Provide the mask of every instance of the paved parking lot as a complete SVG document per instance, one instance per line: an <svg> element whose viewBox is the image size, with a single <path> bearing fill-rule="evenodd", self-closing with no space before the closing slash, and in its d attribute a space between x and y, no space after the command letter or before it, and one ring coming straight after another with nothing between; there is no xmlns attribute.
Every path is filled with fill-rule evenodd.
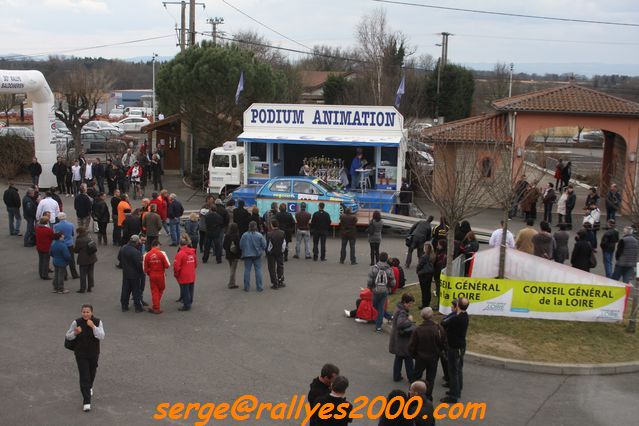
<svg viewBox="0 0 639 426"><path fill-rule="evenodd" d="M392 357L388 352L388 334L376 334L371 325L358 324L343 316L343 309L353 307L357 292L365 283L368 248L363 233L356 247L360 265L338 264L338 240L329 239L329 261L323 262L292 260L285 264L287 288L275 291L268 288L262 293L226 289L227 264L210 263L199 267L192 312L177 312L178 285L168 277L162 316L119 311L120 271L114 267L115 247L100 248L96 270L96 288L92 294L51 295L51 283L37 278L35 249L22 247L21 238L8 236L6 214L0 213L0 323L0 395L0 419L2 424L54 425L187 424L175 421L157 422L151 418L159 402L227 401L246 393L253 393L263 401L288 401L293 393L306 393L310 382L325 361L338 364L351 383L347 396L387 394L391 389L408 386L392 382ZM507 371L466 363L463 400L488 402L486 425L628 425L636 421L639 374L595 377L566 377ZM106 330L96 382L92 413L83 413L75 363L72 354L63 347L63 336L71 321L78 316L81 303L92 303ZM396 256L405 253L402 237L386 237L381 248ZM300 423L261 420L245 422L251 425ZM434 395L439 399L445 392L438 377ZM77 279L66 282L73 292L80 286ZM444 421L438 424L473 424L469 422ZM414 270L408 272L409 282L415 280ZM166 246L172 260L176 249ZM377 422L360 421L353 424L370 425ZM214 424L237 424L229 421Z"/></svg>

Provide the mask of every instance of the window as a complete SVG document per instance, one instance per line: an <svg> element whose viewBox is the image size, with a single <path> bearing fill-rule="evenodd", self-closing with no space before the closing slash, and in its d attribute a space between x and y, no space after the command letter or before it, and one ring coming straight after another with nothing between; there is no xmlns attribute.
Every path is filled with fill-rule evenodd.
<svg viewBox="0 0 639 426"><path fill-rule="evenodd" d="M272 144L272 162L274 163L278 163L280 162L279 153L279 144Z"/></svg>
<svg viewBox="0 0 639 426"><path fill-rule="evenodd" d="M311 183L307 181L294 181L294 187L293 192L302 194L321 195L320 190Z"/></svg>
<svg viewBox="0 0 639 426"><path fill-rule="evenodd" d="M381 147L381 155L380 166L395 167L397 166L398 149L393 147Z"/></svg>
<svg viewBox="0 0 639 426"><path fill-rule="evenodd" d="M490 178L493 177L493 162L491 158L487 157L485 157L485 158L481 160L480 166L481 168L482 176L486 178Z"/></svg>
<svg viewBox="0 0 639 426"><path fill-rule="evenodd" d="M244 154L240 153L242 154L239 154L239 163L242 164L244 163Z"/></svg>
<svg viewBox="0 0 639 426"><path fill-rule="evenodd" d="M278 180L270 185L269 189L273 192L290 192L291 190L291 184L290 180Z"/></svg>
<svg viewBox="0 0 639 426"><path fill-rule="evenodd" d="M229 155L224 155L214 154L214 155L212 159L212 167L223 167L228 168L230 163Z"/></svg>
<svg viewBox="0 0 639 426"><path fill-rule="evenodd" d="M235 168L237 167L237 156L233 155L234 156L231 156L232 167Z"/></svg>
<svg viewBox="0 0 639 426"><path fill-rule="evenodd" d="M250 160L256 162L267 162L266 155L266 143L250 143Z"/></svg>

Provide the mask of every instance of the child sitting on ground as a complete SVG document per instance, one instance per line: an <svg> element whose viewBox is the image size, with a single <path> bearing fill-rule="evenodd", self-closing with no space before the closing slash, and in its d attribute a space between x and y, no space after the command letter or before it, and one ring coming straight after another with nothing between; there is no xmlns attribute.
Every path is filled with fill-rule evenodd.
<svg viewBox="0 0 639 426"><path fill-rule="evenodd" d="M371 289L367 288L363 288L360 292L359 297L356 301L356 310L344 310L345 316L349 318L355 318L355 322L361 323L374 322L377 317L377 310L373 307L372 302L373 294Z"/></svg>

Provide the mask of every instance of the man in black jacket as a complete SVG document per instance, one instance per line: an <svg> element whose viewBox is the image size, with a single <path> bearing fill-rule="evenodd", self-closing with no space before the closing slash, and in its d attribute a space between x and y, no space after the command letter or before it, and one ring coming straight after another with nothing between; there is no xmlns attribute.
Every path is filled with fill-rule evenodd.
<svg viewBox="0 0 639 426"><path fill-rule="evenodd" d="M617 244L619 240L619 233L616 228L616 224L614 219L608 219L608 229L604 233L601 240L600 245L602 252L605 274L607 278L612 278L613 270L613 258Z"/></svg>
<svg viewBox="0 0 639 426"><path fill-rule="evenodd" d="M14 185L13 179L8 179L8 186L3 195L3 200L6 206L9 220L9 225L10 235L21 236L20 230L21 220L22 220L20 212L21 202L18 190Z"/></svg>
<svg viewBox="0 0 639 426"><path fill-rule="evenodd" d="M96 158L95 162L92 167L93 175L97 182L99 192L104 192L104 183L106 172L104 164L101 163L100 158Z"/></svg>
<svg viewBox="0 0 639 426"><path fill-rule="evenodd" d="M290 244L293 236L295 232L295 222L293 217L291 213L287 211L287 206L284 202L279 205L279 212L275 216L275 218L278 222L280 228L285 234L287 244L286 248L284 252L284 261L287 262L288 260L288 244Z"/></svg>
<svg viewBox="0 0 639 426"><path fill-rule="evenodd" d="M268 232L266 237L267 241L266 255L271 284L271 288L275 290L282 287L285 287L284 280L284 268L283 261L284 251L287 245L286 242L286 235L279 227L278 221L275 218L271 223L272 230Z"/></svg>
<svg viewBox="0 0 639 426"><path fill-rule="evenodd" d="M32 161L28 166L28 170L32 180L32 184L35 186L39 186L39 180L40 176L42 173L42 168L36 157L33 157Z"/></svg>
<svg viewBox="0 0 639 426"><path fill-rule="evenodd" d="M251 220L251 215L246 209L244 200L239 199L237 203L237 207L233 211L233 220L238 226L241 237L248 229L249 223Z"/></svg>
<svg viewBox="0 0 639 426"><path fill-rule="evenodd" d="M65 193L66 187L66 181L67 167L64 163L62 158L58 157L57 161L52 167L52 173L56 178L58 190L59 190L61 194Z"/></svg>
<svg viewBox="0 0 639 426"><path fill-rule="evenodd" d="M77 196L74 201L74 209L75 207L78 223L78 227L83 227L88 230L90 224L92 208L92 199L87 194L87 185L84 183L79 185L79 192Z"/></svg>
<svg viewBox="0 0 639 426"><path fill-rule="evenodd" d="M336 376L331 385L331 390L329 394L320 397L316 399L315 403L320 404L321 408L315 412L310 421L310 426L320 426L324 425L339 426L346 426L353 421L350 417L350 413L352 409L352 405L345 399L345 393L349 385L348 379L343 376ZM325 420L320 417L320 411L323 413L322 417L326 416Z"/></svg>
<svg viewBox="0 0 639 426"><path fill-rule="evenodd" d="M330 215L324 210L325 204L321 201L318 206L319 210L312 215L310 227L311 233L313 237L313 260L318 261L318 242L321 246L321 253L320 257L321 261L326 261L326 239L330 232L331 223L332 221Z"/></svg>
<svg viewBox="0 0 639 426"><path fill-rule="evenodd" d="M210 253L212 244L214 248L216 259L216 263L222 263L221 256L222 258L222 248L219 237L223 232L223 219L216 210L217 209L211 208L205 217L206 231L206 237L204 246L203 263L207 263ZM242 210L246 211L242 206Z"/></svg>
<svg viewBox="0 0 639 426"><path fill-rule="evenodd" d="M418 262L420 260L424 252L424 244L431 240L432 232L432 228L431 223L434 218L433 216L429 216L426 220L421 220L413 225L410 230L407 238L408 238L407 242L408 250L407 256L405 264L406 268L409 268L412 262L412 254L415 249L417 249Z"/></svg>
<svg viewBox="0 0 639 426"><path fill-rule="evenodd" d="M181 218L184 212L184 209L181 203L177 198L176 194L172 193L169 196L169 202L167 212L167 216L169 220L169 225L171 241L171 246L177 246L179 242L180 236L180 224Z"/></svg>
<svg viewBox="0 0 639 426"><path fill-rule="evenodd" d="M319 377L314 378L309 387L310 388L307 396L307 400L310 405L313 406L316 400L320 397L326 396L330 394L330 387L333 380L339 375L340 371L338 367L332 364L328 363L322 367Z"/></svg>
<svg viewBox="0 0 639 426"><path fill-rule="evenodd" d="M416 360L415 368L410 382L422 380L422 376L425 370L426 376L427 390L426 395L428 399L432 401L432 393L436 376L438 362L440 355L447 347L446 334L442 326L433 322L433 312L431 307L426 307L421 310L422 324L416 328L411 335L408 346L410 355Z"/></svg>
<svg viewBox="0 0 639 426"><path fill-rule="evenodd" d="M34 188L29 188L22 201L23 212L23 216L26 222L26 230L24 236L24 247L31 247L35 245L35 224L37 208L37 201Z"/></svg>
<svg viewBox="0 0 639 426"><path fill-rule="evenodd" d="M617 184L612 184L609 191L606 196L606 202L607 219L611 219L616 220L616 211L620 208L621 204L621 195L618 191Z"/></svg>
<svg viewBox="0 0 639 426"><path fill-rule="evenodd" d="M110 217L108 207L105 200L106 196L104 192L100 192L94 202L92 209L92 215L93 219L98 225L98 245L102 244L107 245L107 237L106 232Z"/></svg>
<svg viewBox="0 0 639 426"><path fill-rule="evenodd" d="M142 255L139 249L139 239L138 235L132 235L128 243L121 248L118 254L118 260L122 269L122 283L121 298L122 312L129 311L129 300L132 294L136 313L144 311L142 303L141 290L141 280L144 275L142 260Z"/></svg>
<svg viewBox="0 0 639 426"><path fill-rule="evenodd" d="M118 205L121 201L120 192L118 189L114 189L113 196L110 201L111 207L111 214L113 225L112 240L114 245L120 246L121 234L121 227L118 226L118 213L117 209Z"/></svg>
<svg viewBox="0 0 639 426"><path fill-rule="evenodd" d="M570 231L572 228L572 212L576 204L576 195L574 192L573 184L569 184L567 188L567 192L568 196L566 202L566 215L564 219Z"/></svg>
<svg viewBox="0 0 639 426"><path fill-rule="evenodd" d="M455 313L442 322L442 325L446 331L447 342L448 344L447 352L450 390L445 397L439 401L449 403L456 403L461 397L461 393L463 386L463 362L466 346L466 336L469 320L468 315L466 311L469 305L468 298L459 298Z"/></svg>

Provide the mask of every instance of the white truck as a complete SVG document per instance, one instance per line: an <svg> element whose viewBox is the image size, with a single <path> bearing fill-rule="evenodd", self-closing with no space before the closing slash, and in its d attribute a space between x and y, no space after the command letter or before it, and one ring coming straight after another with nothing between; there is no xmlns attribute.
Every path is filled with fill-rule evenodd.
<svg viewBox="0 0 639 426"><path fill-rule="evenodd" d="M220 147L215 148L211 150L208 167L209 178L208 189L208 193L219 195L227 195L244 183L244 163L245 152L243 146L238 146L236 141L227 141Z"/></svg>

